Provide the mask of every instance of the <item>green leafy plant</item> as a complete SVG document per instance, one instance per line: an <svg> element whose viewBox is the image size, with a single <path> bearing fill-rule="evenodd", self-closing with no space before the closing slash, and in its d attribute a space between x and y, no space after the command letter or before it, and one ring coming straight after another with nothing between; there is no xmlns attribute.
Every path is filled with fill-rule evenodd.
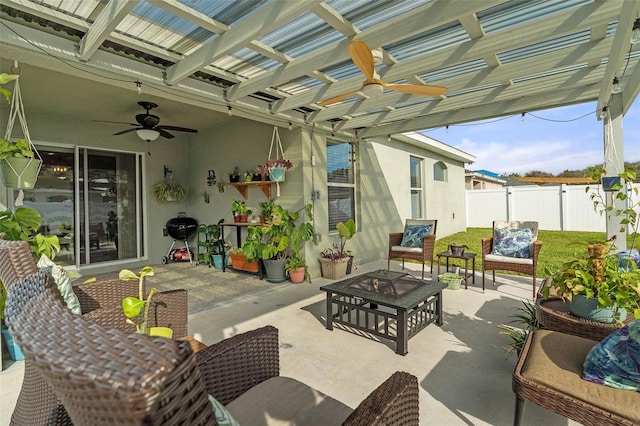
<svg viewBox="0 0 640 426"><path fill-rule="evenodd" d="M246 202L243 200L232 200L232 211L234 216L238 215L247 214L247 215L252 213L252 211L246 206Z"/></svg>
<svg viewBox="0 0 640 426"><path fill-rule="evenodd" d="M275 200L273 198L266 201L260 202L259 201L260 213L265 221L270 220L271 220L271 215L275 204Z"/></svg>
<svg viewBox="0 0 640 426"><path fill-rule="evenodd" d="M186 196L186 192L184 187L177 181L170 177L167 179L156 184L152 187L152 193L156 200L161 203L165 203L170 200L183 200Z"/></svg>
<svg viewBox="0 0 640 426"><path fill-rule="evenodd" d="M507 335L511 339L511 343L507 346L507 358L508 358L515 353L519 356L523 348L525 342L530 331L536 330L542 328L536 317L535 304L529 301L522 301L523 306L516 309L519 314L508 316L514 319L507 324L502 324L498 325L501 334ZM512 326L508 324L518 324L522 326L519 327Z"/></svg>
<svg viewBox="0 0 640 426"><path fill-rule="evenodd" d="M20 158L34 158L35 155L28 140L22 138L18 139L14 142L12 142L3 138L0 138L0 161L4 160L11 157ZM19 75L0 73L0 85L3 85L9 82L17 79ZM2 95L9 104L11 100L11 92L8 90L0 87L0 95Z"/></svg>
<svg viewBox="0 0 640 426"><path fill-rule="evenodd" d="M132 296L125 297L122 301L122 307L124 315L127 319L126 322L136 326L136 333L143 334L148 334L148 317L151 299L156 291L155 287L151 289L146 299L144 298L145 280L147 276L153 276L154 272L152 266L146 266L137 274L127 269L121 270L119 274L119 279L125 281L134 280L138 280L139 284L139 292L138 297Z"/></svg>
<svg viewBox="0 0 640 426"><path fill-rule="evenodd" d="M345 251L346 242L354 236L356 232L356 225L353 219L350 219L346 222L340 222L336 224L336 228L340 239L340 244L339 249L340 253L343 257L349 255L349 251Z"/></svg>
<svg viewBox="0 0 640 426"><path fill-rule="evenodd" d="M621 259L614 251L615 236L610 241L588 245L585 254L576 257L564 263L560 269L551 273L553 279L551 284L543 290L544 298L549 297L550 290L554 289L557 296L570 301L577 295L583 295L588 298L597 298L599 308L620 307L633 314L635 318L640 318L640 273L635 262L630 259L631 250L626 258ZM586 188L587 192L591 191L590 197L597 212L611 216L620 217L620 232L625 232L629 225L633 231L631 246L633 248L637 234L638 223L636 210L640 205L633 202L626 192L624 183L636 181L636 173L630 170L618 175L621 180L612 186L611 197L625 202L626 208L617 208L612 203L607 203L599 188ZM591 179L598 182L605 173L602 167L591 168ZM639 191L633 190L636 197Z"/></svg>
<svg viewBox="0 0 640 426"><path fill-rule="evenodd" d="M316 243L316 235L315 230L311 222L312 218L312 206L310 203L299 210L292 213L278 204L274 204L271 219L266 221L263 225L249 226L246 240L241 249L248 260L257 259L285 259L293 252L300 252L303 243L310 240ZM300 214L304 212L310 222L299 222Z"/></svg>
<svg viewBox="0 0 640 426"><path fill-rule="evenodd" d="M38 232L42 222L40 213L34 209L25 207L19 207L14 211L8 210L0 212L0 233L4 233L7 240L12 241L27 241L31 251L36 261L36 263L43 254L53 260L60 249L59 238L55 235L44 235ZM4 309L6 298L6 290L0 281L0 319L4 319Z"/></svg>

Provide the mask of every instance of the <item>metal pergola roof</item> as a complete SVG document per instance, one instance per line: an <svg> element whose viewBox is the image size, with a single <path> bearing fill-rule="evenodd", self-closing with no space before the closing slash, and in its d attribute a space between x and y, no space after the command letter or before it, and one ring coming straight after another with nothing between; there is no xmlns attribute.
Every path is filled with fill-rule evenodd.
<svg viewBox="0 0 640 426"><path fill-rule="evenodd" d="M624 90L619 94L624 114L640 92L640 44L630 44L633 23L640 15L640 0L376 0L180 0L127 1L123 0L2 0L0 9L2 58L20 57L23 62L36 64L51 56L74 66L74 72L90 72L116 80L119 85L155 86L174 99L184 98L214 111L248 113L263 120L317 126L340 135L362 138L401 133L597 100L597 111L608 105L615 76ZM441 97L419 96L390 91L370 99L359 93L338 104L322 107L317 102L359 88L365 78L349 58L348 43L355 38L383 51L383 62L375 69L386 83L423 83L446 86L450 93Z"/></svg>

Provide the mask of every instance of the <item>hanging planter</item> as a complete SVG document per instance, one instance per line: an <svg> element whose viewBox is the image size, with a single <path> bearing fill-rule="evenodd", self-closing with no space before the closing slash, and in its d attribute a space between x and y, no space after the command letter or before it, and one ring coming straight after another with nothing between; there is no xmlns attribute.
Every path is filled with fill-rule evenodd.
<svg viewBox="0 0 640 426"><path fill-rule="evenodd" d="M269 177L272 182L276 182L277 193L276 196L280 196L280 190L279 183L285 181L285 171L292 167L292 163L284 158L284 154L281 143L277 127L274 126L269 154L269 159L268 159L265 167L268 169ZM275 144L275 155L276 159L272 160L271 157L274 146Z"/></svg>
<svg viewBox="0 0 640 426"><path fill-rule="evenodd" d="M11 107L4 139L0 139L0 174L5 187L19 189L30 189L34 187L42 164L42 160L35 147L31 142L24 112L18 77L20 73L20 69L12 66L12 71L16 76L3 75L0 84L15 78L14 92L11 98ZM24 138L18 139L14 142L11 141L11 136L16 117L19 120ZM16 206L22 205L22 191L16 201Z"/></svg>

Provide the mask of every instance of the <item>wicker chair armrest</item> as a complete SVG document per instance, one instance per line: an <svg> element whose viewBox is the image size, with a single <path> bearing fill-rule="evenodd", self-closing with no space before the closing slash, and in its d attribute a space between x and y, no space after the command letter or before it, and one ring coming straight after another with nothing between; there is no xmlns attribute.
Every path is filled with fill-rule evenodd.
<svg viewBox="0 0 640 426"><path fill-rule="evenodd" d="M423 242L423 254L425 258L433 258L434 251L435 247L436 235L434 234L427 234L429 235L424 235Z"/></svg>
<svg viewBox="0 0 640 426"><path fill-rule="evenodd" d="M482 253L483 257L491 252L493 241L493 237L488 237L490 238L482 238L481 241L482 249Z"/></svg>
<svg viewBox="0 0 640 426"><path fill-rule="evenodd" d="M227 404L254 386L270 378L279 376L279 354L278 331L275 327L267 326L225 339L196 353L196 361L209 393L222 404Z"/></svg>
<svg viewBox="0 0 640 426"><path fill-rule="evenodd" d="M414 425L419 425L419 397L418 382L416 377L406 372L396 372L370 394L365 400L360 403L342 425L395 425L399 424Z"/></svg>
<svg viewBox="0 0 640 426"><path fill-rule="evenodd" d="M542 246L542 241L536 240L533 245L533 256L534 262L536 262Z"/></svg>
<svg viewBox="0 0 640 426"><path fill-rule="evenodd" d="M392 246L396 246L401 244L403 233L401 232L399 233L389 233L389 250L390 250Z"/></svg>

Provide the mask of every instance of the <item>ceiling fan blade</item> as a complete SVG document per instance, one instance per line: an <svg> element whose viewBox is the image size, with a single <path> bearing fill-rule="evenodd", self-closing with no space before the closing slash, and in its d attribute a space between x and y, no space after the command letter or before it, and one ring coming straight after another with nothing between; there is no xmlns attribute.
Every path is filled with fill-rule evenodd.
<svg viewBox="0 0 640 426"><path fill-rule="evenodd" d="M158 130L164 129L167 130L179 131L186 132L197 133L198 131L194 129L187 128L174 126L168 125L160 125L162 126L157 126L153 129Z"/></svg>
<svg viewBox="0 0 640 426"><path fill-rule="evenodd" d="M140 124L125 122L114 121L98 120L91 120L94 122L112 123L115 124L126 124L134 126L138 126Z"/></svg>
<svg viewBox="0 0 640 426"><path fill-rule="evenodd" d="M170 139L174 138L174 135L171 134L164 130L160 128L157 128L153 130L157 130L160 134L162 136L165 138Z"/></svg>
<svg viewBox="0 0 640 426"><path fill-rule="evenodd" d="M440 96L448 93L448 89L446 87L431 85L401 84L389 84L381 82L384 87L392 90L410 94L422 95L431 96Z"/></svg>
<svg viewBox="0 0 640 426"><path fill-rule="evenodd" d="M113 134L114 135L119 135L135 131L141 129L141 127L135 127L137 128L133 128L121 131Z"/></svg>
<svg viewBox="0 0 640 426"><path fill-rule="evenodd" d="M318 105L322 106L326 106L340 102L352 96L360 91L360 87L359 89L339 95L332 98L331 98L318 102Z"/></svg>
<svg viewBox="0 0 640 426"><path fill-rule="evenodd" d="M358 40L354 40L349 44L348 51L354 63L366 77L368 82L369 81L373 80L374 72L374 62L372 53L369 47L363 42Z"/></svg>

